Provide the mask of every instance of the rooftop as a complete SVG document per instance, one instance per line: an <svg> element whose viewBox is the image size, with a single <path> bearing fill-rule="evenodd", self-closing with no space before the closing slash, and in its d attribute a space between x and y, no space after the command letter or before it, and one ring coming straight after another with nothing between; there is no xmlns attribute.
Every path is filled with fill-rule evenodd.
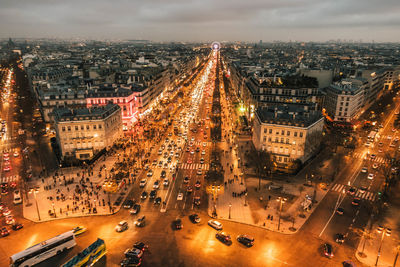
<svg viewBox="0 0 400 267"><path fill-rule="evenodd" d="M93 106L90 108L84 108L72 109L65 107L56 108L52 111L56 122L69 121L75 121L104 119L116 111L120 110L119 106L115 104L108 104L104 106Z"/></svg>

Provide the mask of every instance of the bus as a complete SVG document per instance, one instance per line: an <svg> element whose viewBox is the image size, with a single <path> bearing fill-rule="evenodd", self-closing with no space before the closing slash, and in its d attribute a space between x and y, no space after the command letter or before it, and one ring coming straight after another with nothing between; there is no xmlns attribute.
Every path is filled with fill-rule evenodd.
<svg viewBox="0 0 400 267"><path fill-rule="evenodd" d="M376 138L377 132L375 131L371 131L368 136L368 141L373 142L375 141L375 136Z"/></svg>
<svg viewBox="0 0 400 267"><path fill-rule="evenodd" d="M88 266L92 266L106 254L106 248L104 240L103 240L99 238L97 240L88 247L81 252L79 253L69 261L63 265L61 266L64 267L75 267Z"/></svg>
<svg viewBox="0 0 400 267"><path fill-rule="evenodd" d="M71 231L67 232L59 235L28 248L21 252L15 254L10 257L10 267L23 266L32 266L37 264L64 251L73 247L76 245L75 234Z"/></svg>

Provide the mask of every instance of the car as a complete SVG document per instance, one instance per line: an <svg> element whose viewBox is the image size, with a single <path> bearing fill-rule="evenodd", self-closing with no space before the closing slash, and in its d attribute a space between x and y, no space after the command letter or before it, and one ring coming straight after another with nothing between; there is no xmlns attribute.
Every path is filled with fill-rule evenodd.
<svg viewBox="0 0 400 267"><path fill-rule="evenodd" d="M142 180L141 178L139 185L141 188L145 187L145 186L147 183L147 179L143 178Z"/></svg>
<svg viewBox="0 0 400 267"><path fill-rule="evenodd" d="M202 150L201 155L205 155L205 150Z"/></svg>
<svg viewBox="0 0 400 267"><path fill-rule="evenodd" d="M199 189L201 187L201 183L200 180L198 180L194 183L196 184L194 185L196 189Z"/></svg>
<svg viewBox="0 0 400 267"><path fill-rule="evenodd" d="M10 232L6 227L2 227L0 230L0 235L3 237L7 236L11 233Z"/></svg>
<svg viewBox="0 0 400 267"><path fill-rule="evenodd" d="M190 157L187 161L188 164L191 164L192 163L192 159Z"/></svg>
<svg viewBox="0 0 400 267"><path fill-rule="evenodd" d="M374 174L373 173L369 173L367 177L367 178L371 180L374 179Z"/></svg>
<svg viewBox="0 0 400 267"><path fill-rule="evenodd" d="M120 264L123 267L136 267L141 265L142 259L143 258L139 258L136 257L132 258L126 258L121 261Z"/></svg>
<svg viewBox="0 0 400 267"><path fill-rule="evenodd" d="M201 202L200 203L200 198L201 197L197 196L193 198L195 199L193 201L194 205L199 206Z"/></svg>
<svg viewBox="0 0 400 267"><path fill-rule="evenodd" d="M12 225L12 230L16 231L22 229L23 228L23 224L19 223L18 224L17 222Z"/></svg>
<svg viewBox="0 0 400 267"><path fill-rule="evenodd" d="M198 175L202 175L202 170L200 169L198 169L196 173Z"/></svg>
<svg viewBox="0 0 400 267"><path fill-rule="evenodd" d="M366 142L365 145L367 147L369 147L371 143L370 142Z"/></svg>
<svg viewBox="0 0 400 267"><path fill-rule="evenodd" d="M374 163L372 166L373 169L376 169L380 166L376 163Z"/></svg>
<svg viewBox="0 0 400 267"><path fill-rule="evenodd" d="M392 138L392 136L390 135L386 137L388 138L386 139L391 140Z"/></svg>
<svg viewBox="0 0 400 267"><path fill-rule="evenodd" d="M367 173L368 172L368 168L367 167L363 167L361 170L362 173Z"/></svg>
<svg viewBox="0 0 400 267"><path fill-rule="evenodd" d="M340 215L343 215L344 213L344 209L340 207L338 209L337 207L336 213Z"/></svg>
<svg viewBox="0 0 400 267"><path fill-rule="evenodd" d="M126 221L120 221L116 227L115 228L116 232L122 232L128 229L128 222Z"/></svg>
<svg viewBox="0 0 400 267"><path fill-rule="evenodd" d="M132 199L129 199L125 200L125 201L123 205L123 208L128 209L132 208L134 204L134 201Z"/></svg>
<svg viewBox="0 0 400 267"><path fill-rule="evenodd" d="M169 182L168 178L165 178L163 181L163 185L166 186L170 185L169 184Z"/></svg>
<svg viewBox="0 0 400 267"><path fill-rule="evenodd" d="M254 244L254 238L248 235L241 235L237 236L237 241L248 247L252 247Z"/></svg>
<svg viewBox="0 0 400 267"><path fill-rule="evenodd" d="M177 198L178 201L183 200L183 193L178 193Z"/></svg>
<svg viewBox="0 0 400 267"><path fill-rule="evenodd" d="M352 187L350 188L349 188L347 192L351 195L354 195L356 191L356 188Z"/></svg>
<svg viewBox="0 0 400 267"><path fill-rule="evenodd" d="M158 155L162 155L163 151L164 150L160 149L158 151Z"/></svg>
<svg viewBox="0 0 400 267"><path fill-rule="evenodd" d="M375 154L371 154L370 157L372 160L376 158L376 155Z"/></svg>
<svg viewBox="0 0 400 267"><path fill-rule="evenodd" d="M186 190L188 193L191 193L193 190L192 186L188 186Z"/></svg>
<svg viewBox="0 0 400 267"><path fill-rule="evenodd" d="M9 161L9 159L10 159L8 155L7 156L3 156L3 160L5 161Z"/></svg>
<svg viewBox="0 0 400 267"><path fill-rule="evenodd" d="M155 166L157 165L157 159L155 159L154 161L153 159L152 165Z"/></svg>
<svg viewBox="0 0 400 267"><path fill-rule="evenodd" d="M183 228L183 225L181 219L177 219L173 221L173 223L174 229L179 230Z"/></svg>
<svg viewBox="0 0 400 267"><path fill-rule="evenodd" d="M143 216L139 218L134 222L134 225L137 227L141 227L145 226L145 221L146 223L145 218L145 216Z"/></svg>
<svg viewBox="0 0 400 267"><path fill-rule="evenodd" d="M200 152L200 148L198 146L195 151L196 152Z"/></svg>
<svg viewBox="0 0 400 267"><path fill-rule="evenodd" d="M337 233L335 236L335 242L340 244L344 243L344 239L345 239L344 235L340 233Z"/></svg>
<svg viewBox="0 0 400 267"><path fill-rule="evenodd" d="M216 233L216 238L222 242L229 245L230 244L232 243L231 236L228 234L224 232L220 232Z"/></svg>
<svg viewBox="0 0 400 267"><path fill-rule="evenodd" d="M200 223L201 219L198 214L192 214L188 216L190 217L189 218L192 223Z"/></svg>
<svg viewBox="0 0 400 267"><path fill-rule="evenodd" d="M6 215L5 222L6 224L11 225L16 223L16 222L13 216L11 215L7 216Z"/></svg>
<svg viewBox="0 0 400 267"><path fill-rule="evenodd" d="M161 178L165 178L166 176L166 171L164 170L162 170L160 176Z"/></svg>
<svg viewBox="0 0 400 267"><path fill-rule="evenodd" d="M156 180L153 185L154 190L155 189L158 189L160 185L160 184L159 180Z"/></svg>
<svg viewBox="0 0 400 267"><path fill-rule="evenodd" d="M84 233L84 231L85 233L87 229L85 227L81 226L78 226L74 228L73 227L72 231L75 235L76 236L77 236Z"/></svg>
<svg viewBox="0 0 400 267"><path fill-rule="evenodd" d="M332 245L328 244L330 243L325 243L323 246L324 255L329 258L331 258L335 255L333 255L333 250Z"/></svg>
<svg viewBox="0 0 400 267"><path fill-rule="evenodd" d="M360 198L356 197L352 200L352 205L354 206L358 206L360 203Z"/></svg>
<svg viewBox="0 0 400 267"><path fill-rule="evenodd" d="M185 184L189 183L190 178L188 176L184 177L183 183L184 182Z"/></svg>
<svg viewBox="0 0 400 267"><path fill-rule="evenodd" d="M366 186L360 186L359 191L362 195L363 194L366 192L367 188Z"/></svg>
<svg viewBox="0 0 400 267"><path fill-rule="evenodd" d="M146 243L140 242L136 242L133 246L133 248L139 249L143 251L147 250L148 249L148 245L144 244Z"/></svg>
<svg viewBox="0 0 400 267"><path fill-rule="evenodd" d="M13 202L14 204L18 204L22 203L21 193L20 190L14 190L13 194L14 196Z"/></svg>
<svg viewBox="0 0 400 267"><path fill-rule="evenodd" d="M9 166L5 166L3 170L6 172L7 172L11 170L11 167Z"/></svg>
<svg viewBox="0 0 400 267"><path fill-rule="evenodd" d="M140 208L141 208L140 204L136 204L138 203L134 204L131 210L130 209L130 214L134 215L139 213L140 212Z"/></svg>
<svg viewBox="0 0 400 267"><path fill-rule="evenodd" d="M148 194L146 191L143 191L141 195L141 199L143 199L143 200L147 198Z"/></svg>
<svg viewBox="0 0 400 267"><path fill-rule="evenodd" d="M138 249L134 248L129 248L125 250L124 254L126 258L141 258L143 255L143 250Z"/></svg>
<svg viewBox="0 0 400 267"><path fill-rule="evenodd" d="M11 215L11 210L6 207L2 210L2 212L3 216L7 216Z"/></svg>
<svg viewBox="0 0 400 267"><path fill-rule="evenodd" d="M149 195L149 198L152 199L156 197L157 193L157 191L156 190L152 190Z"/></svg>
<svg viewBox="0 0 400 267"><path fill-rule="evenodd" d="M147 173L147 176L150 177L153 175L153 171L151 170L150 169Z"/></svg>
<svg viewBox="0 0 400 267"><path fill-rule="evenodd" d="M209 220L208 223L208 225L217 230L221 230L223 229L223 225L219 222L215 220Z"/></svg>
<svg viewBox="0 0 400 267"><path fill-rule="evenodd" d="M162 201L161 197L156 197L154 201L154 205L155 203L156 205L161 203L161 199Z"/></svg>
<svg viewBox="0 0 400 267"><path fill-rule="evenodd" d="M383 145L382 141L381 143L380 141L378 144L379 147L382 147Z"/></svg>
<svg viewBox="0 0 400 267"><path fill-rule="evenodd" d="M13 155L14 157L18 157L19 155L18 151L15 151Z"/></svg>

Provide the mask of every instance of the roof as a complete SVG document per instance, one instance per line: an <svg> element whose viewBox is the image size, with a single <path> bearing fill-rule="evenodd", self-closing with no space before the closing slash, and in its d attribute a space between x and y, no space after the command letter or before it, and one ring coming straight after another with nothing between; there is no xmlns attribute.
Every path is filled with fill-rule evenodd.
<svg viewBox="0 0 400 267"><path fill-rule="evenodd" d="M115 104L108 104L104 106L93 106L89 108L84 108L70 109L66 107L55 108L53 111L53 114L56 122L71 121L80 120L78 121L84 120L88 120L103 119L107 117L116 111L120 110L119 106Z"/></svg>

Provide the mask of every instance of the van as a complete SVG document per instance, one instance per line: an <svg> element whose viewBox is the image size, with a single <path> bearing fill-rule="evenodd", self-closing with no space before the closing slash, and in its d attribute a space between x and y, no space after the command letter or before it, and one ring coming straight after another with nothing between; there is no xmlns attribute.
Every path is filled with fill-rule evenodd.
<svg viewBox="0 0 400 267"><path fill-rule="evenodd" d="M14 198L13 202L14 204L18 204L22 203L22 200L20 190L15 190L14 193Z"/></svg>

